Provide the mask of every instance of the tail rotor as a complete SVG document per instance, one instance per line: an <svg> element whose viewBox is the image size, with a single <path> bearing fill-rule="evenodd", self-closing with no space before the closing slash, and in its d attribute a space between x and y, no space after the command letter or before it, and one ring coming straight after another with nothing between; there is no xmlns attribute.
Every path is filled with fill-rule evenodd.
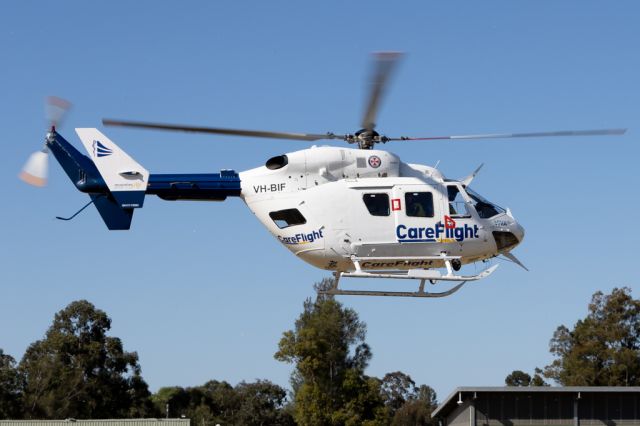
<svg viewBox="0 0 640 426"><path fill-rule="evenodd" d="M30 185L41 187L45 186L47 182L48 170L48 150L45 146L42 150L32 153L23 167L21 173L19 174L19 178Z"/></svg>
<svg viewBox="0 0 640 426"><path fill-rule="evenodd" d="M66 116L72 105L70 102L61 98L53 96L46 97L45 106L45 116L48 123L51 128L54 129L61 126Z"/></svg>
<svg viewBox="0 0 640 426"><path fill-rule="evenodd" d="M46 144L42 149L31 154L20 172L19 178L30 185L41 187L45 186L47 182L48 172L48 163L49 151ZM70 102L60 98L51 96L46 99L45 106L45 116L52 132L63 123L63 119L66 117L68 110L72 107Z"/></svg>

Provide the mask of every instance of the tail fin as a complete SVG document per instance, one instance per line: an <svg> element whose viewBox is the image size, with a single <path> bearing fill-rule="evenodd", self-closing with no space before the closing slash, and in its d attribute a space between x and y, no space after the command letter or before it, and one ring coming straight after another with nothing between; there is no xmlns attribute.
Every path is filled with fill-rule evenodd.
<svg viewBox="0 0 640 426"><path fill-rule="evenodd" d="M47 137L46 145L53 154L77 189L83 192L88 193L109 230L126 230L130 228L134 208L142 207L149 174L147 170L139 165L111 141L96 129L76 129L91 158L82 154L59 134L53 130Z"/></svg>
<svg viewBox="0 0 640 426"><path fill-rule="evenodd" d="M98 130L94 128L77 128L76 131L89 155L106 184L117 205L122 209L142 208L149 175L148 171L134 160L125 152Z"/></svg>
<svg viewBox="0 0 640 426"><path fill-rule="evenodd" d="M94 194L90 194L91 199L109 230L129 230L132 219L133 213L133 208L122 208L114 201L108 197L104 197L103 195Z"/></svg>

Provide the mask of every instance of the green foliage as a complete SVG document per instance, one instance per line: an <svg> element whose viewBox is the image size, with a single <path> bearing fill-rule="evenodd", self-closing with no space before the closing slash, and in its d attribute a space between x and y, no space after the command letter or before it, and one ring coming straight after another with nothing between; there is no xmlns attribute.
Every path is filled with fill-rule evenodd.
<svg viewBox="0 0 640 426"><path fill-rule="evenodd" d="M530 375L520 370L515 370L505 378L505 384L508 386L520 387L525 386L530 386L532 379Z"/></svg>
<svg viewBox="0 0 640 426"><path fill-rule="evenodd" d="M411 377L399 371L387 374L383 380L366 376L364 372L372 355L365 341L366 327L354 310L345 308L331 297L319 296L315 301L307 300L293 330L284 333L275 358L296 365L291 378L296 402L289 403L286 390L268 381L242 382L234 387L228 383L213 380L195 388L165 387L152 396L141 376L137 353L125 351L119 338L107 336L112 323L107 314L86 301L76 301L57 313L44 338L31 344L17 367L14 359L0 350L0 418L56 419L71 418L82 419L140 417L164 417L167 413L171 417L189 417L195 426L230 425L390 425L431 425L430 414L436 406L435 392L427 386L417 387ZM328 286L331 282L323 281L319 286Z"/></svg>
<svg viewBox="0 0 640 426"><path fill-rule="evenodd" d="M640 301L632 298L630 289L625 287L621 289L615 288L610 295L605 295L601 292L595 292L589 305L589 312L586 318L578 321L572 330L563 325L557 328L550 342L550 350L556 359L545 370L544 375L565 386L640 386Z"/></svg>
<svg viewBox="0 0 640 426"><path fill-rule="evenodd" d="M369 347L364 341L367 327L359 319L355 311L344 307L332 297L318 296L314 302L310 298L305 301L303 311L295 323L295 329L284 332L275 355L276 360L295 364L295 370L291 377L295 395L294 418L299 425L339 425L374 424L382 422L386 415L380 391L379 381L369 379L363 372L372 356ZM316 288L324 288L331 284L329 279L318 284Z"/></svg>
<svg viewBox="0 0 640 426"><path fill-rule="evenodd" d="M534 371L534 375L532 379L531 378L530 386L551 386L547 383L546 383L543 377L544 374L542 369L536 367Z"/></svg>
<svg viewBox="0 0 640 426"><path fill-rule="evenodd" d="M75 301L56 314L53 323L42 340L31 343L18 367L24 381L24 406L27 417L55 419L74 418L107 418L140 417L150 414L151 406L147 386L141 377L137 354L133 352L125 352L120 339L106 335L112 323L105 312L97 309L88 301Z"/></svg>
<svg viewBox="0 0 640 426"><path fill-rule="evenodd" d="M235 387L235 391L238 397L240 403L235 418L237 425L287 425L294 424L293 420L289 414L283 410L286 402L286 391L278 385L274 384L267 380L259 380L253 383L248 383L242 382Z"/></svg>
<svg viewBox="0 0 640 426"><path fill-rule="evenodd" d="M21 387L21 380L16 367L14 358L6 354L0 348L0 419L8 419L20 417L22 412Z"/></svg>
<svg viewBox="0 0 640 426"><path fill-rule="evenodd" d="M201 386L188 388L174 387L161 388L152 398L158 412L165 413L168 404L170 417L179 417L183 415L191 419L193 425L213 425L218 423L228 425L294 425L293 419L286 408L286 391L279 386L265 380L259 380L253 383L240 382L235 388L226 382L210 381Z"/></svg>
<svg viewBox="0 0 640 426"><path fill-rule="evenodd" d="M393 414L408 401L415 398L416 392L416 388L415 383L410 376L398 371L391 373L387 373L382 380L381 390L385 400L386 405L391 409Z"/></svg>
<svg viewBox="0 0 640 426"><path fill-rule="evenodd" d="M392 420L391 425L396 426L435 426L438 422L431 418L431 414L437 407L436 393L430 386L422 385L414 390L413 394L409 394L406 401L395 413Z"/></svg>
<svg viewBox="0 0 640 426"><path fill-rule="evenodd" d="M515 370L511 373L505 378L505 384L508 386L516 386L514 387L523 386L525 387L530 386L550 386L543 380L543 372L540 368L535 368L534 372L534 376L532 377L527 373L520 370Z"/></svg>

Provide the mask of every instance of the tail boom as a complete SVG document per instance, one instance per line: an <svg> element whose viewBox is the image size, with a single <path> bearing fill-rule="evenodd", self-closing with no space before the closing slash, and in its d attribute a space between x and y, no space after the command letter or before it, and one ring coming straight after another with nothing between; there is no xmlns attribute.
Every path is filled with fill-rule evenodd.
<svg viewBox="0 0 640 426"><path fill-rule="evenodd" d="M219 173L205 174L152 174L150 175L146 193L156 195L161 199L173 201L180 200L223 201L229 196L234 197L240 196L241 188L239 175L234 170L223 170Z"/></svg>
<svg viewBox="0 0 640 426"><path fill-rule="evenodd" d="M241 187L239 175L234 170L223 170L219 173L201 174L151 174L125 153L105 136L96 129L76 129L85 147L93 159L81 153L54 129L48 134L45 144L78 190L89 195L109 230L126 230L130 228L134 208L141 208L146 194L155 195L164 200L187 200L222 201L229 197L240 197Z"/></svg>

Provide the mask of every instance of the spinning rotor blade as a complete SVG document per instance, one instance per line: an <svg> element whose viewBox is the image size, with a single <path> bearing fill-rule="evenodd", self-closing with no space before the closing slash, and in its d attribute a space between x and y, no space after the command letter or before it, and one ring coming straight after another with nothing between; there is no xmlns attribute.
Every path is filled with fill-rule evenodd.
<svg viewBox="0 0 640 426"><path fill-rule="evenodd" d="M402 141L435 140L454 140L477 139L490 139L513 138L546 137L582 136L611 135L622 135L626 133L627 129L624 128L620 129L606 129L584 130L571 130L547 132L517 133L505 133L485 134L467 135L447 136L425 137L417 137L385 138L385 141Z"/></svg>
<svg viewBox="0 0 640 426"><path fill-rule="evenodd" d="M310 141L314 141L326 139L345 139L344 135L336 135L332 133L320 134L296 133L252 130L219 128L155 123L108 119L102 119L103 124L107 126L119 126L160 130L179 131L214 134L255 137L296 140Z"/></svg>
<svg viewBox="0 0 640 426"><path fill-rule="evenodd" d="M34 152L28 159L19 175L19 178L30 185L41 187L45 186L47 182L48 168L48 150L44 147L43 150Z"/></svg>
<svg viewBox="0 0 640 426"><path fill-rule="evenodd" d="M67 112L71 107L71 103L68 101L58 97L52 96L46 97L45 108L45 116L47 121L49 125L53 127L57 127L61 126Z"/></svg>
<svg viewBox="0 0 640 426"><path fill-rule="evenodd" d="M369 91L360 130L352 134L337 134L330 132L323 134L282 132L195 126L110 119L103 119L103 124L107 126L120 126L124 127L212 134L306 141L331 140L342 140L350 144L357 144L359 149L372 149L377 144L392 141L409 141L485 139L522 138L609 135L623 135L627 129L568 130L550 132L506 133L437 136L427 137L408 137L404 136L393 138L378 133L375 129L378 110L383 98L390 79L402 56L401 52L381 52L374 55Z"/></svg>
<svg viewBox="0 0 640 426"><path fill-rule="evenodd" d="M48 154L49 152L46 146L42 149L31 154L18 176L22 180L30 185L42 187L46 185L48 173ZM54 129L61 125L66 115L72 104L70 102L58 97L52 96L46 98L45 105L45 117L49 126Z"/></svg>
<svg viewBox="0 0 640 426"><path fill-rule="evenodd" d="M379 105L384 94L389 78L402 55L400 52L381 52L375 54L374 68L372 73L369 98L367 103L365 113L361 125L362 129L373 130L376 124L376 119Z"/></svg>

